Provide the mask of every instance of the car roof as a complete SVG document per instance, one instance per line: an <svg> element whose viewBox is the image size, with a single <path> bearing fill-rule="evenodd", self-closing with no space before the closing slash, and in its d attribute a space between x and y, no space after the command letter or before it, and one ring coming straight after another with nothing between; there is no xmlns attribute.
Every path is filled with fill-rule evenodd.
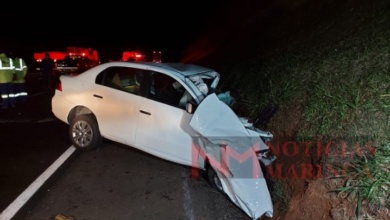
<svg viewBox="0 0 390 220"><path fill-rule="evenodd" d="M174 71L184 76L188 76L205 73L209 72L213 72L214 70L209 68L197 65L192 64L178 63L149 63L149 65L151 65L162 68L168 69L172 71Z"/></svg>
<svg viewBox="0 0 390 220"><path fill-rule="evenodd" d="M193 64L179 63L166 63L144 62L133 62L117 61L113 61L111 62L105 63L106 65L111 66L120 65L118 66L123 66L124 63L127 63L131 66L137 66L152 67L154 71L155 70L168 71L176 73L178 75L186 77L199 74L205 74L213 72L215 75L215 70L210 68L205 67ZM124 65L127 66L126 64Z"/></svg>
<svg viewBox="0 0 390 220"><path fill-rule="evenodd" d="M80 80L84 80L88 81L102 71L107 68L112 67L121 67L138 68L168 74L176 77L182 80L185 80L185 78L195 75L199 75L206 76L206 78L219 78L220 74L214 70L209 68L193 64L179 63L165 63L143 62L139 62L117 61L112 61L103 63L93 67L80 74L74 75L70 77L75 77Z"/></svg>

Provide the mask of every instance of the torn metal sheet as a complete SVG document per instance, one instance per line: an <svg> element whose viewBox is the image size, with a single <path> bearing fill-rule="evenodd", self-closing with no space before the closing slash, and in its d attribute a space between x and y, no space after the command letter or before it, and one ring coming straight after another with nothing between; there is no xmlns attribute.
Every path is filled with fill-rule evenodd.
<svg viewBox="0 0 390 220"><path fill-rule="evenodd" d="M264 215L272 218L273 212L273 207L271 197L261 169L259 160L256 151L260 151L260 149L268 149L265 143L261 140L259 131L249 128L251 124L243 123L237 116L228 105L218 99L214 93L205 98L196 110L190 123L190 126L199 133L201 137L198 141L203 143L199 145L206 153L206 155L217 174L222 184L223 190L234 203L253 219L257 219Z"/></svg>

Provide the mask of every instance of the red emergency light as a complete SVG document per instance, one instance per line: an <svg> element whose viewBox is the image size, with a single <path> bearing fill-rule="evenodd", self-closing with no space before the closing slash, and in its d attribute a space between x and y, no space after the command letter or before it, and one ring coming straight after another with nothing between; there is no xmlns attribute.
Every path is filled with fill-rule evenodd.
<svg viewBox="0 0 390 220"><path fill-rule="evenodd" d="M145 55L142 54L142 53L135 51L124 51L122 55L122 61L145 61Z"/></svg>
<svg viewBox="0 0 390 220"><path fill-rule="evenodd" d="M34 53L34 58L36 62L41 62L45 57L45 53L49 53L50 57L55 61L59 60L60 59L64 59L67 54L65 52L53 51L49 51L47 52L42 52Z"/></svg>

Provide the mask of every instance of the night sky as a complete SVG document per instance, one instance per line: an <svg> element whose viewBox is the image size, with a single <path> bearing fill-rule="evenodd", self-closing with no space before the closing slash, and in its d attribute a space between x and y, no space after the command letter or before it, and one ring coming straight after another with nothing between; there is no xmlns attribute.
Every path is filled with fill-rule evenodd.
<svg viewBox="0 0 390 220"><path fill-rule="evenodd" d="M4 31L4 28L8 29L7 19L2 20L3 31L0 35L0 50L34 51L59 50L69 46L91 47L98 50L104 57L112 59L120 58L122 51L127 50L139 50L144 51L161 50L179 57L189 44L202 34L213 17L227 1L210 1L204 0L175 2L163 1L138 1L119 2L111 1L96 1L89 3L78 1L53 1L43 4L21 3L13 2L11 8L17 8L17 4L23 5L23 10L19 13L6 10L4 17L8 18L12 31ZM31 10L26 11L27 7Z"/></svg>
<svg viewBox="0 0 390 220"><path fill-rule="evenodd" d="M350 0L346 1L330 0L319 1L313 0L298 0L294 1L282 0L203 0L181 1L138 1L118 2L114 0L108 1L52 1L43 3L10 1L4 3L0 36L0 51L15 51L32 58L34 52L50 51L54 50L63 51L68 46L88 47L98 50L103 61L110 59L120 59L123 51L128 50L138 50L150 55L153 50L162 50L162 62L190 62L194 63L214 57L222 57L230 56L243 59L264 54L275 49L287 47L294 44L315 45L336 40L349 35L359 28L358 21L364 20L368 9L378 7L365 0ZM375 2L385 2L389 0L371 0Z"/></svg>

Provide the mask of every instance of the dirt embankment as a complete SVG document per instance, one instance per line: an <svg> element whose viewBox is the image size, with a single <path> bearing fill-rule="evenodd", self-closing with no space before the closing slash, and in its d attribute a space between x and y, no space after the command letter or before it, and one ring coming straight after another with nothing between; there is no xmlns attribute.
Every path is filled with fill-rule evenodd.
<svg viewBox="0 0 390 220"><path fill-rule="evenodd" d="M269 145L272 151L277 157L272 167L268 168L268 175L273 180L283 181L287 186L286 197L289 197L288 204L281 204L283 201L274 201L274 217L271 219L286 220L291 220L298 219L302 220L323 219L346 220L357 219L357 200L356 196L352 196L345 193L338 193L334 190L343 186L347 180L347 177L339 178L335 178L346 174L346 166L353 158L356 151L365 148L370 149L372 142L353 143L346 140L334 140L328 141L320 138L316 140L305 140L297 141L296 137L297 131L303 123L303 106L299 104L287 106L281 106L278 113L271 120L267 127L270 130L274 131L274 139ZM363 209L365 219L372 219L385 220L390 218L390 211L384 207L371 207ZM288 207L280 207L284 205L288 205Z"/></svg>

